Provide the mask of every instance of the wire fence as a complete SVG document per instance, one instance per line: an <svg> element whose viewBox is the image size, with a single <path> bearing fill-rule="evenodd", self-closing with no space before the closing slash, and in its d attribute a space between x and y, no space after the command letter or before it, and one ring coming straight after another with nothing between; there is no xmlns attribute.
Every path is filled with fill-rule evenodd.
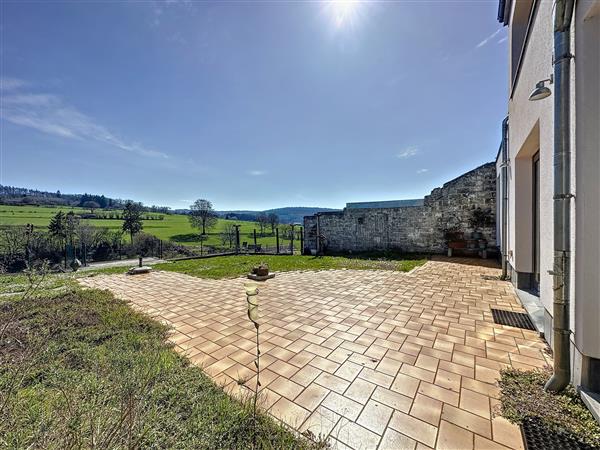
<svg viewBox="0 0 600 450"><path fill-rule="evenodd" d="M223 232L199 236L198 242L185 245L169 240L163 240L153 235L141 232L128 239L121 233L97 227L82 227L59 238L44 231L35 230L33 225L21 226L0 227L0 271L17 272L39 261L47 260L56 268L66 269L75 264L86 266L91 263L115 261L140 257L152 257L162 259L175 259L237 254L301 254L304 246L304 239L302 227L287 226L273 229L271 233L256 230L240 233L240 226L236 225L226 237Z"/></svg>

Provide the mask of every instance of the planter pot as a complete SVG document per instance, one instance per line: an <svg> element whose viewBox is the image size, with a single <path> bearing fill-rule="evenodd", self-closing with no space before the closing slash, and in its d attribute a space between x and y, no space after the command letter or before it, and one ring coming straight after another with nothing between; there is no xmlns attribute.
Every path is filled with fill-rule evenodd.
<svg viewBox="0 0 600 450"><path fill-rule="evenodd" d="M261 266L256 266L252 269L252 273L256 275L261 277L266 276L269 274L269 269L267 265L259 265Z"/></svg>
<svg viewBox="0 0 600 450"><path fill-rule="evenodd" d="M462 232L456 231L458 232L447 232L445 236L448 241L458 241L463 240L464 236L464 233Z"/></svg>

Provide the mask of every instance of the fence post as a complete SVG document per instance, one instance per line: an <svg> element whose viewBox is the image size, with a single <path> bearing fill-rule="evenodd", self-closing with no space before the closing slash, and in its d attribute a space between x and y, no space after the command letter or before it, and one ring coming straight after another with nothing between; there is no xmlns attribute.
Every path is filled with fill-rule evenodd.
<svg viewBox="0 0 600 450"><path fill-rule="evenodd" d="M234 226L236 230L236 254L239 254L240 250L240 236L239 229L240 225L234 225Z"/></svg>
<svg viewBox="0 0 600 450"><path fill-rule="evenodd" d="M257 240L256 229L253 230L254 247L254 251L257 252Z"/></svg>
<svg viewBox="0 0 600 450"><path fill-rule="evenodd" d="M295 254L294 253L294 224L291 224L291 232L290 249L291 255Z"/></svg>
<svg viewBox="0 0 600 450"><path fill-rule="evenodd" d="M279 230L280 229L276 228L276 253L278 254L280 253L279 240Z"/></svg>

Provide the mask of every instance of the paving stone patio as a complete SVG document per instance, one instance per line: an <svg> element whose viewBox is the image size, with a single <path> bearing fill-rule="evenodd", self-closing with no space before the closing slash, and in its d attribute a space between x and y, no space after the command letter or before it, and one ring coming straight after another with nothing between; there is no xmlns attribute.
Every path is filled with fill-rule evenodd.
<svg viewBox="0 0 600 450"><path fill-rule="evenodd" d="M261 345L261 406L272 415L296 429L329 436L333 448L372 449L487 449L522 448L520 429L498 415L498 388L495 382L502 367L531 369L552 363L544 343L535 332L493 324L490 307L524 312L509 283L498 280L500 272L492 263L479 260L438 258L407 274L397 272L344 270L282 273L260 285ZM109 289L141 310L173 326L172 342L232 395L244 395L254 388L254 329L246 315L244 279L207 280L170 272L155 272L147 275L129 276L119 275L91 277L79 280L86 286Z"/></svg>

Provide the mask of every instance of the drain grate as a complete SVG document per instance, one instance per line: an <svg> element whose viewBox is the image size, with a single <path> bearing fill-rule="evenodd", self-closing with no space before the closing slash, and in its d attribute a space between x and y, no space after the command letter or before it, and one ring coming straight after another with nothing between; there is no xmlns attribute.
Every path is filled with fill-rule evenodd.
<svg viewBox="0 0 600 450"><path fill-rule="evenodd" d="M579 441L564 433L558 432L551 430L543 424L539 418L535 417L524 418L521 428L522 429L526 450L592 450L595 448Z"/></svg>
<svg viewBox="0 0 600 450"><path fill-rule="evenodd" d="M525 329L530 330L537 331L529 316L527 313L520 313L492 308L491 310L492 312L494 323L504 325Z"/></svg>

